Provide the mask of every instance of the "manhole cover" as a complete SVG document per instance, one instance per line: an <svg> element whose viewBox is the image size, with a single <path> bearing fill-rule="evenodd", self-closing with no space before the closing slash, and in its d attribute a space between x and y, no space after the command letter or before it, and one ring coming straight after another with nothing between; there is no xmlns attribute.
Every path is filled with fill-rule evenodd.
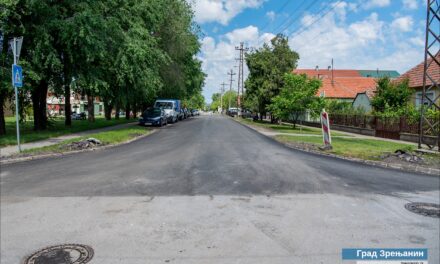
<svg viewBox="0 0 440 264"><path fill-rule="evenodd" d="M440 206L439 204L427 203L409 203L405 205L406 209L414 213L415 213L426 216L435 217L440 218Z"/></svg>
<svg viewBox="0 0 440 264"><path fill-rule="evenodd" d="M34 253L25 259L24 264L82 264L87 263L93 258L94 252L92 248L86 245L74 244L65 244L63 245L58 245L45 248Z"/></svg>

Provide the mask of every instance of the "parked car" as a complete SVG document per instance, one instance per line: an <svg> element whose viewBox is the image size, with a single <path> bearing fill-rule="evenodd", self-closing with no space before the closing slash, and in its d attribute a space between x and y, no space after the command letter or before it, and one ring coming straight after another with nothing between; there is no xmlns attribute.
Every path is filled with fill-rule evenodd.
<svg viewBox="0 0 440 264"><path fill-rule="evenodd" d="M185 115L183 107L182 109L180 109L178 117L178 120L182 120L185 119Z"/></svg>
<svg viewBox="0 0 440 264"><path fill-rule="evenodd" d="M182 109L184 110L184 119L185 119L189 118L191 114L190 115L190 111L186 108Z"/></svg>
<svg viewBox="0 0 440 264"><path fill-rule="evenodd" d="M180 100L172 99L159 99L155 101L154 107L157 108L162 108L165 112L166 118L167 116L167 121L171 123L177 122L179 118L180 108Z"/></svg>
<svg viewBox="0 0 440 264"><path fill-rule="evenodd" d="M227 112L227 116L228 115L232 117L237 116L238 114L239 109L237 108L229 108Z"/></svg>
<svg viewBox="0 0 440 264"><path fill-rule="evenodd" d="M74 120L85 120L86 118L86 113L84 112L80 112L82 113L72 113L71 115L71 119Z"/></svg>
<svg viewBox="0 0 440 264"><path fill-rule="evenodd" d="M195 116L199 116L200 114L199 110L197 109L193 109L192 111L192 115Z"/></svg>
<svg viewBox="0 0 440 264"><path fill-rule="evenodd" d="M252 118L253 116L251 111L247 110L243 110L241 114L243 118Z"/></svg>
<svg viewBox="0 0 440 264"><path fill-rule="evenodd" d="M160 126L167 125L168 121L165 112L162 108L155 107L153 108L147 109L142 115L142 116L139 120L139 125L147 126L151 125L156 126Z"/></svg>

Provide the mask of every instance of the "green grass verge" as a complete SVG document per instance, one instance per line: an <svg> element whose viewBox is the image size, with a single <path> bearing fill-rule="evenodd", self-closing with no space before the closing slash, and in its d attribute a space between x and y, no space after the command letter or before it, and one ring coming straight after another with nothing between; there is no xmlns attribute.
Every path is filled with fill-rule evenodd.
<svg viewBox="0 0 440 264"><path fill-rule="evenodd" d="M409 151L415 150L417 146L413 145L403 144L379 140L370 139L348 138L332 138L332 143L333 149L325 152L327 152L342 156L372 160L379 160L381 154L393 152L399 149ZM322 146L322 137L292 136L281 135L275 137L278 141L289 143L289 142L298 143L310 143L318 146Z"/></svg>
<svg viewBox="0 0 440 264"><path fill-rule="evenodd" d="M91 123L86 120L72 120L72 127L65 127L64 122L64 118L55 118L50 121L48 129L44 131L33 131L33 121L28 121L24 123L20 124L20 129L21 143L31 142L50 138L73 133L106 127L121 124L137 121L133 119L127 120L124 117L118 120L114 119L108 121L103 118L105 117L97 116L95 122ZM6 135L0 136L0 146L14 145L17 143L16 138L16 128L15 117L6 117Z"/></svg>
<svg viewBox="0 0 440 264"><path fill-rule="evenodd" d="M54 145L24 150L22 153L33 154L59 153L69 151L69 149L62 147L70 143L89 138L93 137L101 141L103 145L115 144L124 142L136 137L147 134L148 134L152 131L148 128L137 126L131 126L124 128L92 134L87 136L70 139L62 141Z"/></svg>
<svg viewBox="0 0 440 264"><path fill-rule="evenodd" d="M238 121L247 124L261 127L266 129L273 130L276 132L284 133L307 134L319 135L323 133L322 132L320 128L307 127L298 125L294 128L293 129L293 125L280 124L271 124L270 122L266 121L253 121L249 119L247 119L237 118ZM350 136L350 135L333 131L331 132L332 136Z"/></svg>

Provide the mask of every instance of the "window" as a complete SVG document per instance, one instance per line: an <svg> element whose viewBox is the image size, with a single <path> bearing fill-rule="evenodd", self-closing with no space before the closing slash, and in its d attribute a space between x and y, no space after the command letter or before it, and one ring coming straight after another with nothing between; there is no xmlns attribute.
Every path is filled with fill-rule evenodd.
<svg viewBox="0 0 440 264"><path fill-rule="evenodd" d="M420 107L421 103L422 105L423 93L421 92L417 92L416 95L416 107ZM434 92L432 91L428 92L426 92L426 96L431 100L434 100L435 96L434 97ZM427 105L429 103L428 100L425 99L424 102L425 100L424 104Z"/></svg>

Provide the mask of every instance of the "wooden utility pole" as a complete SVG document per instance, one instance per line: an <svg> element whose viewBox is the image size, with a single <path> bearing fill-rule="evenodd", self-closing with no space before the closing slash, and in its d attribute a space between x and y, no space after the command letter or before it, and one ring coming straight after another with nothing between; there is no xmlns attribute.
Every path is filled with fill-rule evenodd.
<svg viewBox="0 0 440 264"><path fill-rule="evenodd" d="M233 76L237 74L236 73L235 74L231 68L230 72L226 73L229 75L230 75L230 91L229 89L230 93L229 100L228 111L230 107L231 109L231 101L232 97L231 99L232 91L232 83L234 80L233 81Z"/></svg>
<svg viewBox="0 0 440 264"><path fill-rule="evenodd" d="M225 86L228 85L224 82L220 85L222 86L221 89L221 113L223 113L223 100L222 100L225 89Z"/></svg>
<svg viewBox="0 0 440 264"><path fill-rule="evenodd" d="M246 46L246 49L243 42L240 42L240 46L239 47L235 47L236 50L240 51L238 60L239 64L238 79L238 86L237 84L238 90L237 100L238 108L242 107L241 106L240 89L241 87L241 96L245 95L244 94L244 56L245 52L249 50Z"/></svg>

